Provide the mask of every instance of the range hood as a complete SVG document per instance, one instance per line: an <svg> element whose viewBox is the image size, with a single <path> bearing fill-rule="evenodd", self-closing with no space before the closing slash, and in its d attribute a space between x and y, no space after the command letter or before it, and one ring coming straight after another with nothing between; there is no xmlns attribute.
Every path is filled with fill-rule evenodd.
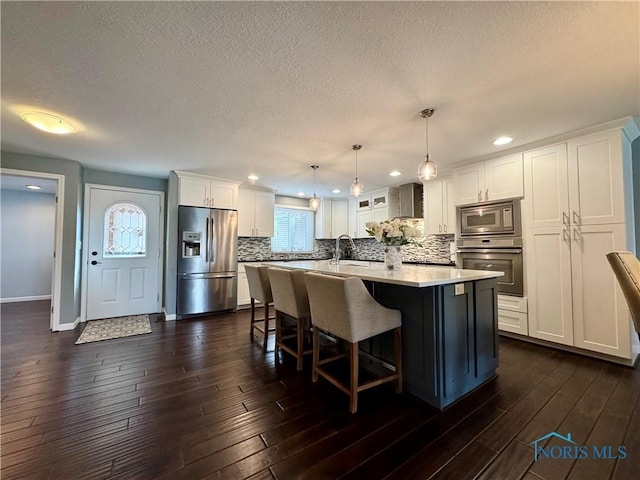
<svg viewBox="0 0 640 480"><path fill-rule="evenodd" d="M400 214L399 218L423 218L423 185L419 183L410 183L399 186L399 192Z"/></svg>

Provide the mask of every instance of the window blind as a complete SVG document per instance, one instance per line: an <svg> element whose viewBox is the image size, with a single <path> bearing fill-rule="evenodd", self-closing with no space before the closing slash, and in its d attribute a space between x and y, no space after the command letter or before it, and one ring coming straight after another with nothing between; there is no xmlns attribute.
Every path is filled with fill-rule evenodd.
<svg viewBox="0 0 640 480"><path fill-rule="evenodd" d="M281 253L292 252L313 252L314 226L314 211L305 209L279 206L276 206L274 216L274 235L271 240L272 251Z"/></svg>

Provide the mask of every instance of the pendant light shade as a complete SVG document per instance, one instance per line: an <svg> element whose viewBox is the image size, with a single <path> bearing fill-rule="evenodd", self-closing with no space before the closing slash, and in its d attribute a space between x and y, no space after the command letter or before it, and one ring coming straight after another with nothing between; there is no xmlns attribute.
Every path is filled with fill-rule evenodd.
<svg viewBox="0 0 640 480"><path fill-rule="evenodd" d="M320 205L320 199L318 198L317 197L315 192L316 188L316 170L320 167L317 165L311 165L312 170L313 168L314 174L314 181L313 196L309 201L309 207L314 210L318 209Z"/></svg>
<svg viewBox="0 0 640 480"><path fill-rule="evenodd" d="M433 162L430 159L428 148L428 120L433 114L435 110L431 108L427 108L418 113L423 118L425 118L426 128L425 132L426 146L426 153L423 161L418 167L418 178L423 182L427 181L436 177L437 175L437 165Z"/></svg>
<svg viewBox="0 0 640 480"><path fill-rule="evenodd" d="M364 189L363 185L359 182L358 177L358 162L357 158L358 156L358 152L362 147L362 145L355 144L351 146L355 152L356 158L355 162L356 168L355 174L356 173L354 181L351 185L350 190L350 194L357 197L363 193Z"/></svg>

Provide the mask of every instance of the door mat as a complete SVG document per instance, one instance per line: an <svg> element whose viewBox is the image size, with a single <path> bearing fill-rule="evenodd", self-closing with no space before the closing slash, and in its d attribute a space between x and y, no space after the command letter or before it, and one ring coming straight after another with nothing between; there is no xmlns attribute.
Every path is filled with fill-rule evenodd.
<svg viewBox="0 0 640 480"><path fill-rule="evenodd" d="M138 315L89 321L82 332L75 344L81 344L144 334L152 332L150 324L149 315Z"/></svg>

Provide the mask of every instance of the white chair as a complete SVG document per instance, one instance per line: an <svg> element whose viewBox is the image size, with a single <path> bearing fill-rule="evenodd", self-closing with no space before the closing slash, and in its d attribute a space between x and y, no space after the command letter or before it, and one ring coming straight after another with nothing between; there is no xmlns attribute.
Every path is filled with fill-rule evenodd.
<svg viewBox="0 0 640 480"><path fill-rule="evenodd" d="M312 381L316 382L319 375L350 396L350 412L354 414L357 410L359 392L386 382L395 382L396 393L402 392L402 358L401 315L400 311L387 308L381 305L370 295L361 279L353 277L345 278L308 272L305 276L309 298L313 328L313 366ZM391 330L394 330L395 342L394 354L395 360L395 371L362 384L359 383L359 342ZM320 360L319 329L349 343L350 349L349 354L340 354ZM350 384L346 385L321 366L344 357L348 355L350 359Z"/></svg>

